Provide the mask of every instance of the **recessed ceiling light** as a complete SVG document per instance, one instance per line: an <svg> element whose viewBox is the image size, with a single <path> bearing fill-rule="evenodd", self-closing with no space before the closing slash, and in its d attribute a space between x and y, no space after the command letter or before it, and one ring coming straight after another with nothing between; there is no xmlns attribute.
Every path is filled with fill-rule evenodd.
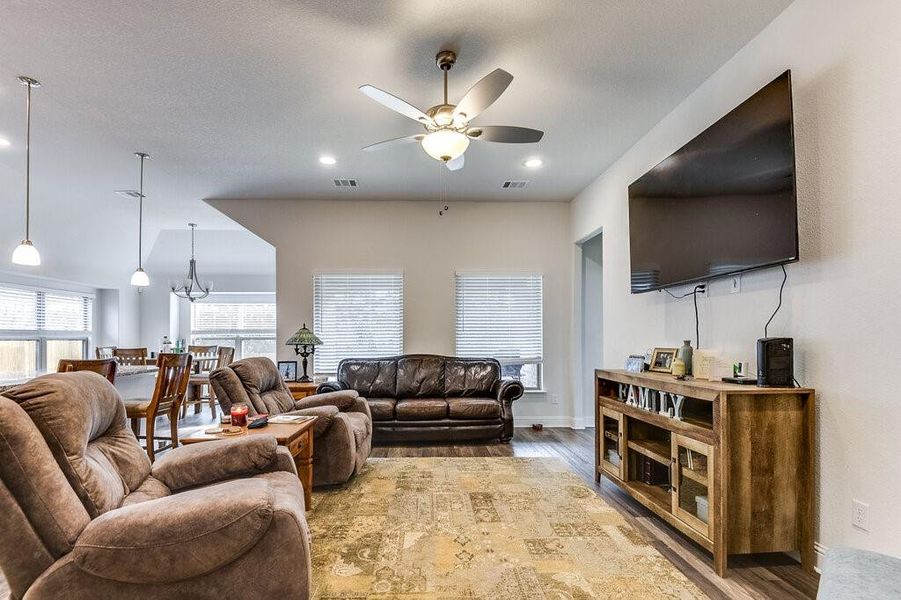
<svg viewBox="0 0 901 600"><path fill-rule="evenodd" d="M337 161L336 160L333 156L325 155L323 155L319 157L319 162L324 165L335 165Z"/></svg>
<svg viewBox="0 0 901 600"><path fill-rule="evenodd" d="M9 140L5 138L0 137L0 147L9 147L11 144Z"/></svg>
<svg viewBox="0 0 901 600"><path fill-rule="evenodd" d="M534 169L541 167L543 163L542 159L535 157L528 159L523 163L525 167L529 168Z"/></svg>

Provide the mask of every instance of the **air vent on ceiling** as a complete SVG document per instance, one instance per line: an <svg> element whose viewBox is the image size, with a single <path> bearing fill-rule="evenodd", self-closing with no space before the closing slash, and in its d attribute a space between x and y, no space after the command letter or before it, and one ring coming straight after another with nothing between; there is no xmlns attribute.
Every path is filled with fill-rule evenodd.
<svg viewBox="0 0 901 600"><path fill-rule="evenodd" d="M138 190L116 190L115 193L120 196L132 198L140 198L141 194Z"/></svg>
<svg viewBox="0 0 901 600"><path fill-rule="evenodd" d="M358 180L354 179L333 179L335 187L349 187L353 188L358 187Z"/></svg>
<svg viewBox="0 0 901 600"><path fill-rule="evenodd" d="M513 189L511 188L522 188L526 187L529 182L528 180L508 180L503 182L502 188L508 189L507 188Z"/></svg>

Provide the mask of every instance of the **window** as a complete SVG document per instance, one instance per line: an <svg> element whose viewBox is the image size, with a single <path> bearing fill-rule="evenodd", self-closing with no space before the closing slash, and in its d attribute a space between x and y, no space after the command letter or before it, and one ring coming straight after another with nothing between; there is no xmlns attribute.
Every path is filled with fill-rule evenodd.
<svg viewBox="0 0 901 600"><path fill-rule="evenodd" d="M55 371L59 360L65 358L83 359L87 356L93 329L93 296L79 293L4 285L0 285L0 381L34 377L40 372Z"/></svg>
<svg viewBox="0 0 901 600"><path fill-rule="evenodd" d="M543 324L542 311L542 275L513 275L460 274L456 276L456 355L463 357L494 357L502 364L502 376L520 380L526 389L542 389Z"/></svg>
<svg viewBox="0 0 901 600"><path fill-rule="evenodd" d="M314 366L316 374L335 374L340 360L353 357L376 357L397 355L403 353L403 275L399 273L377 274L315 274L314 279L314 331L324 344L316 348Z"/></svg>
<svg viewBox="0 0 901 600"><path fill-rule="evenodd" d="M249 294L243 302L238 294L230 294L226 297L215 298L215 294L211 294L212 301L199 301L191 304L191 343L198 345L213 345L235 347L235 359L261 356L276 361L276 305L274 301L266 301L273 294Z"/></svg>

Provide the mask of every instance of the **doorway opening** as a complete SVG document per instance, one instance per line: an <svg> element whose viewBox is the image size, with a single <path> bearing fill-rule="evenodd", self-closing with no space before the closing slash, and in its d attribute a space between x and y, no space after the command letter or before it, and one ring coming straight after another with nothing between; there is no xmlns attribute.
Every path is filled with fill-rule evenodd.
<svg viewBox="0 0 901 600"><path fill-rule="evenodd" d="M580 386L581 390L580 399L584 425L590 427L594 425L594 370L603 367L603 247L602 234L599 233L581 243L581 361Z"/></svg>

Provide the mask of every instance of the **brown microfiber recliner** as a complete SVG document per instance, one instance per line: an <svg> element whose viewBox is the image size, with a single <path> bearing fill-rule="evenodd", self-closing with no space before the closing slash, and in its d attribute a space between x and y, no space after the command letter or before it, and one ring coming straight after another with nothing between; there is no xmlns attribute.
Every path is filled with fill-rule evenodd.
<svg viewBox="0 0 901 600"><path fill-rule="evenodd" d="M190 446L171 450L152 466L126 422L124 406L114 386L92 371L46 375L5 392L0 401L0 565L15 599L65 598L69 600L144 598L309 598L310 546L302 492L290 453L269 437L252 437Z"/></svg>
<svg viewBox="0 0 901 600"><path fill-rule="evenodd" d="M211 372L210 382L223 411L228 414L233 403L243 403L248 406L250 415L265 413L270 415L287 414L313 415L319 417L314 425L313 486L344 483L360 470L370 455L372 436L372 418L367 402L353 390L312 395L295 401L274 363L268 358L254 357L237 361L228 366Z"/></svg>

